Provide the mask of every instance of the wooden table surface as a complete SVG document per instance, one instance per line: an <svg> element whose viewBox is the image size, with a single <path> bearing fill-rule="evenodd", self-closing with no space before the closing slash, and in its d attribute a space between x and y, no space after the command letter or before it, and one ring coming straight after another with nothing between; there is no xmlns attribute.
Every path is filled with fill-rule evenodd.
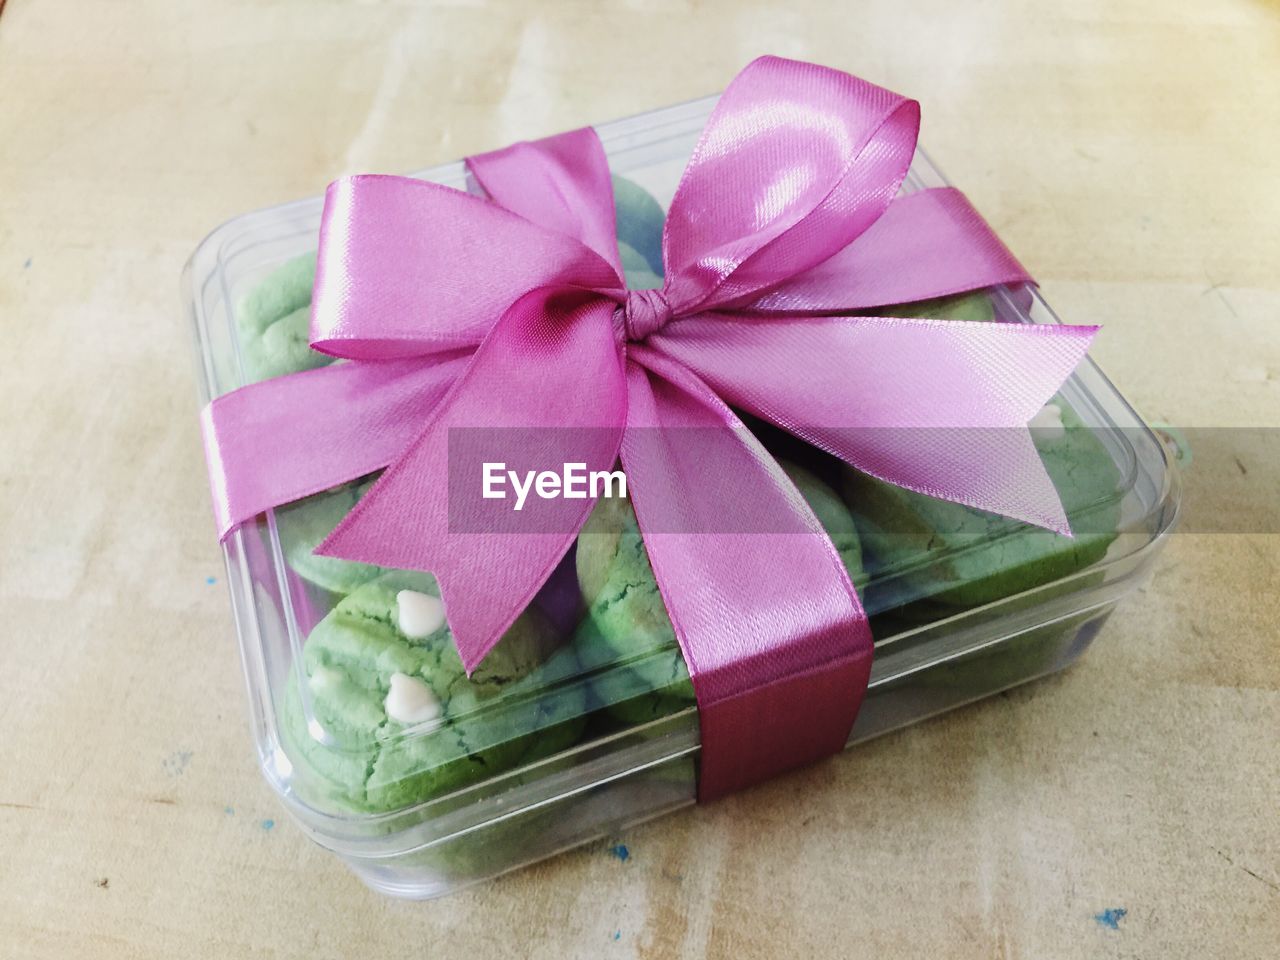
<svg viewBox="0 0 1280 960"><path fill-rule="evenodd" d="M768 957L772 956L1271 957L1280 938L1280 601L1280 538L1270 520L1229 534L1204 521L1171 538L1152 582L1114 616L1091 654L1067 673L888 737L799 774L434 903L398 903L372 894L288 821L258 773L198 439L191 346L176 292L182 263L208 229L245 210L315 193L340 172L407 170L719 90L754 54L776 52L842 67L922 100L925 144L1041 280L1047 297L1068 321L1105 324L1094 356L1148 418L1187 427L1278 426L1280 396L1280 8L1265 2L868 2L450 2L10 0L0 16L0 904L0 955L23 957ZM1189 469L1187 496L1209 504L1227 488L1246 517L1275 503L1270 465L1206 452Z"/></svg>

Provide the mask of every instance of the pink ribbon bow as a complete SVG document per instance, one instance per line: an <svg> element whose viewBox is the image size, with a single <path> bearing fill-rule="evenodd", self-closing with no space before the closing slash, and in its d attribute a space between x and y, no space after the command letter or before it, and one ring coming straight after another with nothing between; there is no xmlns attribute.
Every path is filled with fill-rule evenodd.
<svg viewBox="0 0 1280 960"><path fill-rule="evenodd" d="M851 76L812 64L765 57L750 64L725 91L704 130L671 203L663 235L664 285L660 291L627 291L622 277L607 161L594 131L584 129L469 159L470 169L491 200L405 177L357 176L336 181L327 191L312 309L311 346L350 362L258 383L220 397L205 412L206 445L221 535L263 511L386 467L386 472L318 550L325 555L436 574L459 655L469 671L481 661L565 556L593 505L591 499L547 501L541 526L520 532L468 529L451 510L450 439L475 428L516 428L510 460L611 470L620 455L645 546L695 688L702 736L700 796L706 800L842 749L866 688L873 648L865 614L836 551L804 499L730 408L747 410L884 481L1069 534L1066 517L1025 426L1081 360L1096 328L964 322L840 315L1030 278L958 191L938 188L894 199L914 154L919 104ZM687 427L697 443L671 439Z"/></svg>

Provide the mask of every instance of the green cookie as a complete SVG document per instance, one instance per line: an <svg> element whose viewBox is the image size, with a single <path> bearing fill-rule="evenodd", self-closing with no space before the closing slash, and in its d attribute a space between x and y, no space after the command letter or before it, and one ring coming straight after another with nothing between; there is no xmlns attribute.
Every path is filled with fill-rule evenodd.
<svg viewBox="0 0 1280 960"><path fill-rule="evenodd" d="M579 667L571 649L556 649L551 627L537 610L526 610L468 680L446 625L423 638L410 638L400 626L399 590L438 597L435 580L427 574L393 571L359 587L343 600L313 629L302 651L305 694L292 679L286 690L282 719L284 741L295 768L295 788L305 800L323 807L368 812L394 811L557 752L578 740L584 724L585 694L575 679ZM393 677L437 706L436 716L397 718L390 710Z"/></svg>
<svg viewBox="0 0 1280 960"><path fill-rule="evenodd" d="M309 344L310 303L316 268L316 253L308 253L288 261L270 274L245 298L237 312L241 349L249 381L253 382L332 363L333 358L312 350Z"/></svg>
<svg viewBox="0 0 1280 960"><path fill-rule="evenodd" d="M618 718L629 723L642 723L686 708L694 702L693 689L640 535L634 511L627 499L600 499L579 536L576 555L578 575L587 611L573 641L584 669L599 671L592 686L596 699ZM829 534L855 586L865 581L858 535L849 512L830 488L801 467L784 462L782 466Z"/></svg>
<svg viewBox="0 0 1280 960"><path fill-rule="evenodd" d="M1055 398L1064 429L1060 436L1034 430L1035 444L1076 532L1071 538L983 511L920 494L878 480L852 468L844 468L845 501L849 506L870 561L869 609L881 610L905 603L928 602L927 616L942 607L971 607L993 602L1056 580L1099 561L1114 538L1119 517L1119 470L1101 442L1062 398Z"/></svg>
<svg viewBox="0 0 1280 960"><path fill-rule="evenodd" d="M375 478L369 478L357 484L350 484L312 496L277 509L276 516L281 546L289 566L306 580L334 593L345 594L385 572L383 568L336 558L316 555L312 552L333 530L371 486Z"/></svg>
<svg viewBox="0 0 1280 960"><path fill-rule="evenodd" d="M643 257L652 273L660 277L663 271L662 238L665 216L663 209L651 195L636 183L622 176L614 174L612 180L615 208L617 234L620 244L626 244Z"/></svg>

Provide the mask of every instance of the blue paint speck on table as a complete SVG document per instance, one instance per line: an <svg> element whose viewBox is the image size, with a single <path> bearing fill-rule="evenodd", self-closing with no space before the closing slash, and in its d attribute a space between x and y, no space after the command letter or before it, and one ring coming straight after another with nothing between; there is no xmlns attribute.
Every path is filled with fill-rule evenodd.
<svg viewBox="0 0 1280 960"><path fill-rule="evenodd" d="M610 853L620 861L625 862L630 858L630 852L627 846L623 844L619 844L614 846L610 849Z"/></svg>
<svg viewBox="0 0 1280 960"><path fill-rule="evenodd" d="M1114 930L1118 930L1120 920L1124 918L1127 914L1127 910L1121 906L1116 908L1109 908L1101 912L1094 915L1095 921L1101 926Z"/></svg>
<svg viewBox="0 0 1280 960"><path fill-rule="evenodd" d="M268 831L272 830L275 825L275 821L272 819L265 819L261 821L261 826L264 831Z"/></svg>
<svg viewBox="0 0 1280 960"><path fill-rule="evenodd" d="M23 268L25 270L30 268L32 264L32 258L28 257L24 263Z"/></svg>
<svg viewBox="0 0 1280 960"><path fill-rule="evenodd" d="M611 938L615 941L620 940L621 934L621 930L616 930Z"/></svg>
<svg viewBox="0 0 1280 960"><path fill-rule="evenodd" d="M224 809L224 813L229 816L234 815L234 808L228 804Z"/></svg>
<svg viewBox="0 0 1280 960"><path fill-rule="evenodd" d="M217 578L213 576L207 576L205 580L207 585L213 585L217 583Z"/></svg>

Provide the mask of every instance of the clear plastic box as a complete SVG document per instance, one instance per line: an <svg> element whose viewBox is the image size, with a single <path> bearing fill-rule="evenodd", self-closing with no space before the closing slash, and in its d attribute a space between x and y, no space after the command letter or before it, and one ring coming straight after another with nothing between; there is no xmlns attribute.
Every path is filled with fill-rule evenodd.
<svg viewBox="0 0 1280 960"><path fill-rule="evenodd" d="M290 505L239 529L224 544L227 570L261 769L296 822L318 843L337 854L371 887L397 897L430 898L554 854L694 802L699 725L669 645L640 643L624 655L580 650L585 603L572 597L581 582L568 565L544 591L544 649L531 673L490 690L452 679L445 720L405 726L383 719L352 739L346 701L323 700L318 682L348 684L361 709L373 709L387 681L385 664L371 661L307 662L308 638L345 595L300 575L285 556L299 512ZM1089 455L1108 478L1109 493L1066 505L1093 553L1067 556L1054 545L1026 547L1031 537L1052 535L986 516L970 534L958 529L939 544L912 510L909 524L885 524L876 510L904 510L882 489L846 485L842 492L865 550L862 594L876 641L870 686L849 742L859 742L1063 668L1084 653L1118 600L1138 586L1176 515L1179 487L1171 456L1094 364L1086 360L1058 398L1088 432ZM244 335L236 313L267 276L315 247L323 200L318 197L243 215L219 227L198 246L184 272L181 290L196 339L201 404L247 382ZM597 127L613 170L643 187L665 208L715 99L709 98ZM997 288L984 292L994 317L1010 322L1058 322L1035 290ZM927 157L917 152L904 192L946 184ZM475 192L461 162L428 170L421 177Z"/></svg>

